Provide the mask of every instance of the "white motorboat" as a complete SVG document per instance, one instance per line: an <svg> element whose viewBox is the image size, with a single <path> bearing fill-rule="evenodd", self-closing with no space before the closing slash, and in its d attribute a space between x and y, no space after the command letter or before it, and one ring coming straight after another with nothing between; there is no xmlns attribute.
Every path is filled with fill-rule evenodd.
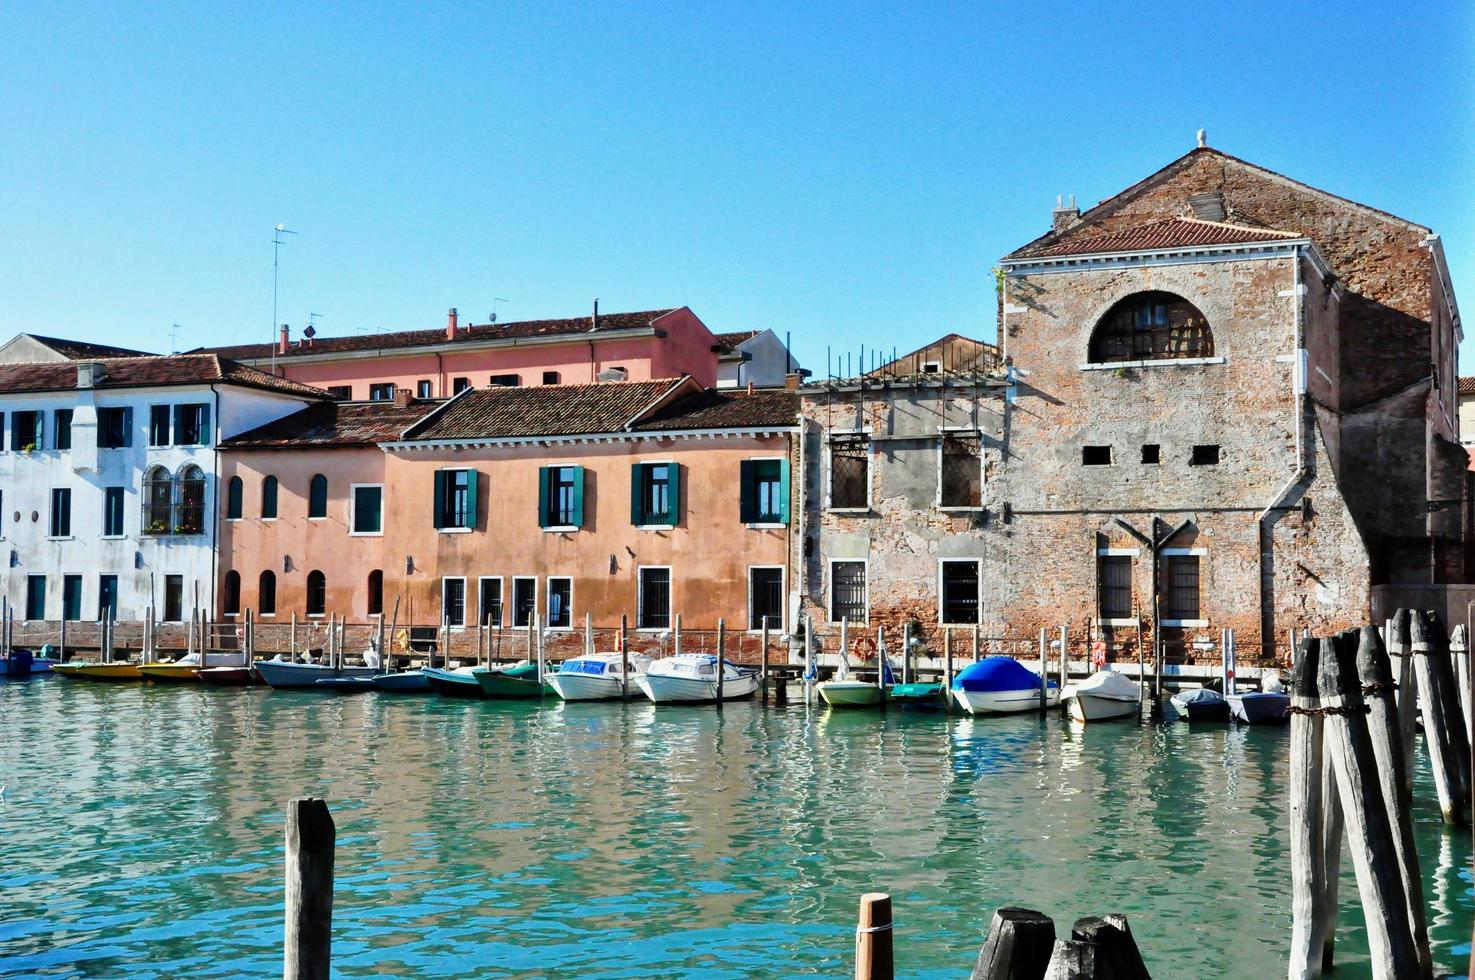
<svg viewBox="0 0 1475 980"><path fill-rule="evenodd" d="M630 653L625 658L618 652L589 654L563 661L558 672L546 676L547 684L564 700L574 701L619 699L625 696L637 696L640 691L638 681L654 661L644 654ZM627 658L629 666L628 678L623 669Z"/></svg>
<svg viewBox="0 0 1475 980"><path fill-rule="evenodd" d="M951 695L970 714L1007 713L1038 711L1040 707L1041 684L1039 675L1024 667L1010 656L992 656L966 667L953 679ZM1057 707L1062 694L1057 684L1052 681L1045 685L1045 704L1047 708Z"/></svg>
<svg viewBox="0 0 1475 980"><path fill-rule="evenodd" d="M655 703L688 703L715 702L717 698L717 657L711 654L683 653L654 661L637 680L640 690ZM758 688L758 673L752 669L740 668L728 661L724 661L722 700L727 701L750 697Z"/></svg>
<svg viewBox="0 0 1475 980"><path fill-rule="evenodd" d="M1076 721L1086 722L1130 717L1139 714L1141 709L1141 691L1138 684L1118 673L1108 670L1099 671L1080 683L1068 688L1063 697L1068 701L1071 715Z"/></svg>

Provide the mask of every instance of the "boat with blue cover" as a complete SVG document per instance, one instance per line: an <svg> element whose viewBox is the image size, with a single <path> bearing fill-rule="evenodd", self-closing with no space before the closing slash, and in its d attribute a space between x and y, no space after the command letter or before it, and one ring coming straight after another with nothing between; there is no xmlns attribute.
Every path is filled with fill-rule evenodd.
<svg viewBox="0 0 1475 980"><path fill-rule="evenodd" d="M1170 700L1182 720L1193 722L1227 722L1231 716L1229 702L1216 691L1209 688L1199 688L1191 690L1182 690L1172 695Z"/></svg>
<svg viewBox="0 0 1475 980"><path fill-rule="evenodd" d="M966 667L953 679L952 691L953 699L971 714L1010 713L1039 710L1041 694L1041 677L1008 656L991 656ZM1045 685L1046 707L1054 707L1060 703L1060 689L1053 680Z"/></svg>

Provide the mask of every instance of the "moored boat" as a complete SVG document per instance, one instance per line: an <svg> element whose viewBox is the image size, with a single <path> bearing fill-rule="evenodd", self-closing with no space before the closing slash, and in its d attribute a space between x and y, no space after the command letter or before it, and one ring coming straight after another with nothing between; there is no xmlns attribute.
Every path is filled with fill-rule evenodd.
<svg viewBox="0 0 1475 980"><path fill-rule="evenodd" d="M546 683L562 699L571 701L608 700L639 696L638 678L644 675L653 659L643 654L627 653L629 668L628 678L624 671L624 660L619 652L589 654L564 661L557 672L546 675Z"/></svg>
<svg viewBox="0 0 1475 980"><path fill-rule="evenodd" d="M924 710L942 710L947 707L946 692L943 684L939 682L915 682L895 685L888 692L888 699L893 703L904 708Z"/></svg>
<svg viewBox="0 0 1475 980"><path fill-rule="evenodd" d="M15 679L38 675L50 674L56 662L44 656L36 657L31 650L13 650L9 656L0 657L0 675Z"/></svg>
<svg viewBox="0 0 1475 980"><path fill-rule="evenodd" d="M337 677L371 677L378 672L378 667L335 667L329 664L303 663L274 659L256 661L254 667L260 677L273 688L284 689L313 689L319 679Z"/></svg>
<svg viewBox="0 0 1475 980"><path fill-rule="evenodd" d="M190 653L174 661L146 663L139 666L139 672L143 678L152 682L173 683L197 681L200 668L199 656L195 653Z"/></svg>
<svg viewBox="0 0 1475 980"><path fill-rule="evenodd" d="M1227 722L1230 717L1230 706L1227 700L1216 691L1208 688L1179 691L1171 696L1170 700L1182 720L1193 722Z"/></svg>
<svg viewBox="0 0 1475 980"><path fill-rule="evenodd" d="M1109 670L1102 670L1068 689L1063 696L1068 702L1072 719L1083 722L1132 717L1141 713L1141 691L1138 685L1123 675Z"/></svg>
<svg viewBox="0 0 1475 980"><path fill-rule="evenodd" d="M139 669L141 665L135 662L124 661L102 662L89 662L74 661L54 665L53 672L58 676L73 679L112 682L126 682L139 681L143 678Z"/></svg>
<svg viewBox="0 0 1475 980"><path fill-rule="evenodd" d="M525 660L511 665L471 668L470 673L475 683L479 685L485 697L497 699L526 699L542 697L546 686L538 680L538 665Z"/></svg>
<svg viewBox="0 0 1475 980"><path fill-rule="evenodd" d="M472 672L474 668L470 667L448 668L427 666L420 670L435 693L454 697L483 698L490 697L483 689Z"/></svg>
<svg viewBox="0 0 1475 980"><path fill-rule="evenodd" d="M429 693L433 691L429 681L420 668L408 670L376 674L372 679L373 686L378 690L399 693Z"/></svg>
<svg viewBox="0 0 1475 980"><path fill-rule="evenodd" d="M816 691L829 707L836 708L877 706L885 700L887 691L895 682L889 663L883 652L878 662L882 674L879 685L876 681L863 681L851 677L851 667L847 653L842 649L840 653L840 660L835 676L830 680L818 682L815 686Z"/></svg>
<svg viewBox="0 0 1475 980"><path fill-rule="evenodd" d="M711 654L683 653L654 661L637 683L643 693L654 703L692 703L713 702L717 701L717 657ZM724 661L722 700L727 701L749 697L758 689L757 671L746 668L740 668L728 661Z"/></svg>
<svg viewBox="0 0 1475 980"><path fill-rule="evenodd" d="M1007 656L991 656L965 667L953 678L952 691L953 698L971 714L1014 713L1040 710L1041 682L1039 675ZM1045 703L1047 708L1058 706L1062 697L1058 684L1049 681L1045 687Z"/></svg>
<svg viewBox="0 0 1475 980"><path fill-rule="evenodd" d="M196 677L200 682L216 686L245 686L255 683L252 667L245 665L219 666L202 668L196 673Z"/></svg>
<svg viewBox="0 0 1475 980"><path fill-rule="evenodd" d="M1254 692L1234 693L1225 697L1230 712L1236 720L1253 725L1281 725L1289 722L1290 712L1290 696L1282 692Z"/></svg>
<svg viewBox="0 0 1475 980"><path fill-rule="evenodd" d="M372 676L339 676L317 678L312 689L330 693L353 694L366 693L375 690Z"/></svg>

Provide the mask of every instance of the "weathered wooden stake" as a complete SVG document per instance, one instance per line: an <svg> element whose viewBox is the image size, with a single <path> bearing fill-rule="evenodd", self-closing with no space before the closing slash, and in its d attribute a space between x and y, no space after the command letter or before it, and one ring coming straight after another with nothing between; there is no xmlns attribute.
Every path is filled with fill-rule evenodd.
<svg viewBox="0 0 1475 980"><path fill-rule="evenodd" d="M1040 663L1039 682L1039 711L1042 716L1047 713L1047 697L1048 675L1047 659L1048 645L1048 634L1045 628L1039 629L1038 644Z"/></svg>
<svg viewBox="0 0 1475 980"><path fill-rule="evenodd" d="M1151 980L1124 915L1116 914L1104 917L1089 917L1078 920L1072 927L1071 935L1072 941L1093 947L1093 956L1096 969L1094 975L1099 980Z"/></svg>
<svg viewBox="0 0 1475 980"><path fill-rule="evenodd" d="M584 652L585 656L592 655L595 651L594 631L592 621L592 612L586 612L586 618L584 634Z"/></svg>
<svg viewBox="0 0 1475 980"><path fill-rule="evenodd" d="M887 659L887 654L885 644L885 638L884 627L878 627L877 634L877 646L876 650L877 662L877 686L881 691L880 705L884 710L885 702L885 679Z"/></svg>
<svg viewBox="0 0 1475 980"><path fill-rule="evenodd" d="M1321 976L1325 923L1324 904L1326 897L1324 869L1323 792L1324 737L1318 684L1320 641L1304 640L1294 674L1290 740L1290 800L1289 822L1293 921L1288 980L1314 980Z"/></svg>
<svg viewBox="0 0 1475 980"><path fill-rule="evenodd" d="M629 667L628 644L628 614L621 614L619 644L622 664L621 685L622 699L629 699Z"/></svg>
<svg viewBox="0 0 1475 980"><path fill-rule="evenodd" d="M861 896L856 937L855 980L894 980L892 916L891 897L884 893L868 893Z"/></svg>
<svg viewBox="0 0 1475 980"><path fill-rule="evenodd" d="M804 619L804 659L805 669L803 677L803 687L806 706L810 703L813 691L812 674L814 670L813 647L813 630L812 617L806 615Z"/></svg>
<svg viewBox="0 0 1475 980"><path fill-rule="evenodd" d="M975 624L972 632L973 646L972 644L973 662L978 663L981 658L981 625Z"/></svg>
<svg viewBox="0 0 1475 980"><path fill-rule="evenodd" d="M1438 679L1438 689L1443 707L1446 743L1449 747L1455 777L1452 783L1456 790L1456 807L1460 824L1468 823L1471 796L1470 775L1471 754L1450 646L1450 636L1438 612L1431 610L1425 613L1432 633L1431 666Z"/></svg>
<svg viewBox="0 0 1475 980"><path fill-rule="evenodd" d="M717 707L721 707L724 699L725 657L725 619L719 618L717 626L717 652L716 699Z"/></svg>
<svg viewBox="0 0 1475 980"><path fill-rule="evenodd" d="M335 825L324 799L298 796L288 803L286 827L286 880L284 980L327 980L330 968L334 854L336 837Z"/></svg>
<svg viewBox="0 0 1475 980"><path fill-rule="evenodd" d="M902 646L902 684L911 684L911 656L912 638L911 624L908 622L903 625Z"/></svg>
<svg viewBox="0 0 1475 980"><path fill-rule="evenodd" d="M1455 676L1455 685L1459 698L1461 713L1464 722L1467 743L1475 739L1475 731L1472 731L1472 706L1470 686L1470 665L1469 636L1464 623L1455 627L1451 635L1450 646Z"/></svg>
<svg viewBox="0 0 1475 980"><path fill-rule="evenodd" d="M1326 762L1333 751L1330 741L1332 733L1323 725L1322 805L1323 849L1323 873L1324 893L1321 908L1323 921L1320 933L1322 937L1322 970L1329 971L1333 968L1339 900L1339 885L1345 832L1341 800L1337 784L1335 767Z"/></svg>
<svg viewBox="0 0 1475 980"><path fill-rule="evenodd" d="M545 668L543 643L541 641L541 631L539 627L539 616L536 610L530 613L528 623L528 640L530 647L530 656L535 659L537 669L536 674L540 690L544 680Z"/></svg>
<svg viewBox="0 0 1475 980"><path fill-rule="evenodd" d="M1414 765L1415 721L1417 714L1417 690L1411 646L1411 615L1408 609L1399 609L1389 622L1386 646L1391 657L1395 681L1397 685L1397 705L1400 727L1400 740L1404 757L1404 781L1402 805L1410 806Z"/></svg>
<svg viewBox="0 0 1475 980"><path fill-rule="evenodd" d="M768 616L762 616L761 641L760 694L762 703L767 704L769 691L768 651L769 645L769 631Z"/></svg>
<svg viewBox="0 0 1475 980"><path fill-rule="evenodd" d="M1055 927L1051 917L1035 910L1016 907L1004 907L995 912L970 980L1042 980L1049 965L1055 944Z"/></svg>
<svg viewBox="0 0 1475 980"><path fill-rule="evenodd" d="M951 633L950 628L944 627L943 631L944 643L944 674L942 694L943 698L944 710L950 712L952 707L953 656Z"/></svg>
<svg viewBox="0 0 1475 980"><path fill-rule="evenodd" d="M1448 735L1450 719L1445 717L1445 701L1439 690L1440 675L1435 668L1438 637L1434 626L1420 610L1410 610L1411 657L1418 688L1418 704L1424 721L1424 743L1429 756L1442 815L1446 824L1457 824L1463 815L1457 811L1460 778L1454 771L1454 758Z"/></svg>
<svg viewBox="0 0 1475 980"><path fill-rule="evenodd" d="M1068 683L1068 627L1062 624L1059 628L1060 649L1061 657L1058 679L1058 685L1062 694ZM1090 670L1088 664L1088 675Z"/></svg>

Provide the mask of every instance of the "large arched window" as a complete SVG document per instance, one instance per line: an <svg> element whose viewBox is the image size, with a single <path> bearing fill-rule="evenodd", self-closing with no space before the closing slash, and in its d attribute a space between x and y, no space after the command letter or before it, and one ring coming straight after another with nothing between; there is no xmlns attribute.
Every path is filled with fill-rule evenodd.
<svg viewBox="0 0 1475 980"><path fill-rule="evenodd" d="M262 483L261 514L262 519L276 519L278 510L278 479L274 476L266 476Z"/></svg>
<svg viewBox="0 0 1475 980"><path fill-rule="evenodd" d="M325 613L326 599L326 587L325 576L321 571L313 570L307 575L306 600L306 611L309 616L320 616Z"/></svg>
<svg viewBox="0 0 1475 980"><path fill-rule="evenodd" d="M275 574L270 570L265 570L260 574L258 590L258 612L262 615L275 615L276 583Z"/></svg>
<svg viewBox="0 0 1475 980"><path fill-rule="evenodd" d="M326 518L328 506L328 480L324 474L316 474L311 478L309 490L309 497L308 518L313 519Z"/></svg>
<svg viewBox="0 0 1475 980"><path fill-rule="evenodd" d="M1159 291L1148 291L1132 295L1115 304L1097 324L1090 342L1089 361L1098 363L1214 356L1213 337L1205 317L1195 306L1177 295Z"/></svg>
<svg viewBox="0 0 1475 980"><path fill-rule="evenodd" d="M369 573L367 581L367 615L381 615L383 611L383 570L375 569Z"/></svg>
<svg viewBox="0 0 1475 980"><path fill-rule="evenodd" d="M243 509L243 482L239 476L232 476L228 483L226 516L227 520L237 520L242 517Z"/></svg>
<svg viewBox="0 0 1475 980"><path fill-rule="evenodd" d="M142 526L144 533L155 535L172 533L173 482L167 470L161 466L155 466L148 470L144 478L142 500L143 507Z"/></svg>
<svg viewBox="0 0 1475 980"><path fill-rule="evenodd" d="M204 520L205 476L198 466L191 464L181 470L175 482L173 530L175 534L199 534L203 532Z"/></svg>
<svg viewBox="0 0 1475 980"><path fill-rule="evenodd" d="M240 574L235 570L230 570L225 574L222 591L222 611L224 615L234 616L240 613Z"/></svg>

